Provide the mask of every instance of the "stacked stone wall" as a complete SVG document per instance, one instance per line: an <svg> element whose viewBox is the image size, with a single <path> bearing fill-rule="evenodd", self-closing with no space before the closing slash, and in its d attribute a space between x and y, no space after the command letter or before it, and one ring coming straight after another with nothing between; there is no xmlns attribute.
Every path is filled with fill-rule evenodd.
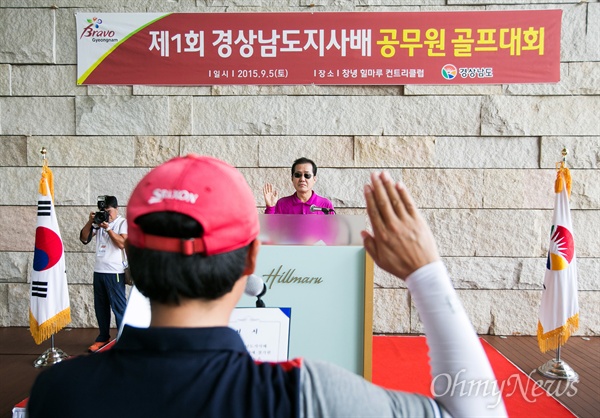
<svg viewBox="0 0 600 418"><path fill-rule="evenodd" d="M262 183L270 181L284 194L292 191L288 165L299 156L307 156L320 164L316 192L333 200L339 214L366 214L362 190L371 171L384 169L407 184L430 223L459 294L479 334L535 335L552 216L554 167L566 145L573 181L571 204L579 271L580 335L600 335L600 3L553 0L549 3L522 1L448 0L263 1L255 0L221 1L58 0L53 2L2 0L0 4L0 326L27 326L36 216L36 187L40 173L40 147L46 147L55 178L57 214L65 246L73 327L95 327L92 292L93 247L80 244L78 234L99 193L117 195L124 211L133 186L151 168L172 157L193 152L222 158L240 169L255 192L257 208L263 210ZM112 12L425 11L506 10L516 9L562 9L561 80L558 84L459 86L241 86L174 87L134 86L76 86L75 12ZM421 325L404 283L375 268L374 333L421 333Z"/></svg>

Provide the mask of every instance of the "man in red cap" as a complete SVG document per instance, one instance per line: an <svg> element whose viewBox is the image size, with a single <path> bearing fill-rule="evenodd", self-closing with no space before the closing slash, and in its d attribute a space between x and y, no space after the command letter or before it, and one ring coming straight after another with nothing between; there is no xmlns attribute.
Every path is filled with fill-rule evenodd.
<svg viewBox="0 0 600 418"><path fill-rule="evenodd" d="M502 416L506 414L500 393L496 389L494 375L476 335L451 285L430 231L403 185L393 183L388 174L373 174L364 191L373 232L362 231L365 247L380 267L406 281L425 328L430 349L435 399L383 389L339 367L327 363L298 359L282 363L258 363L253 360L236 331L228 328L229 318L244 290L248 275L254 271L259 245L257 240L259 225L253 194L241 174L231 166L213 158L191 155L171 160L154 169L141 180L128 202L129 233L127 244L130 265L138 289L151 300L151 323L149 328L142 329L125 326L119 340L111 350L62 362L41 373L33 387L28 406L29 417L163 417L167 416L250 417L444 416Z"/></svg>

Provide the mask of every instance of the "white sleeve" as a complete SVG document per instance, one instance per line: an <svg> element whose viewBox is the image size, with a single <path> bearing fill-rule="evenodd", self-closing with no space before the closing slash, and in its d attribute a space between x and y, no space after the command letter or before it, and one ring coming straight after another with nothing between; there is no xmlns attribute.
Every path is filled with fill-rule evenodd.
<svg viewBox="0 0 600 418"><path fill-rule="evenodd" d="M507 415L497 381L478 337L452 285L444 264L440 261L427 265L414 272L405 280L425 330L432 371L434 397L454 417L498 417Z"/></svg>

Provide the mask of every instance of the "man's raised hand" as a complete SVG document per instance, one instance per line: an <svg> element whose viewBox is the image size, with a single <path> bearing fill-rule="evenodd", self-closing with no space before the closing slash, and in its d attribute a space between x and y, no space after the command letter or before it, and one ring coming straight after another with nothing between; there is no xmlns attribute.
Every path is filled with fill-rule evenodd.
<svg viewBox="0 0 600 418"><path fill-rule="evenodd" d="M439 260L439 256L434 237L426 222L421 215L406 187L400 183L394 183L390 176L387 172L371 174L371 184L365 185L364 191L367 207L367 212L371 222L373 232L362 231L362 236L365 248L377 265L386 271L402 279L406 279L410 274L426 264Z"/></svg>

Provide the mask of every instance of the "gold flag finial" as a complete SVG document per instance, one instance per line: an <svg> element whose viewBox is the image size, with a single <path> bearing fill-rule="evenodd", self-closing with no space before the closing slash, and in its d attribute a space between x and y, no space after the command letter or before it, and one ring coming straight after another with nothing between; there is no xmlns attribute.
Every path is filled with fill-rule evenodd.
<svg viewBox="0 0 600 418"><path fill-rule="evenodd" d="M47 149L44 147L43 146L40 150L41 155L42 153L42 158L45 160L46 159Z"/></svg>

